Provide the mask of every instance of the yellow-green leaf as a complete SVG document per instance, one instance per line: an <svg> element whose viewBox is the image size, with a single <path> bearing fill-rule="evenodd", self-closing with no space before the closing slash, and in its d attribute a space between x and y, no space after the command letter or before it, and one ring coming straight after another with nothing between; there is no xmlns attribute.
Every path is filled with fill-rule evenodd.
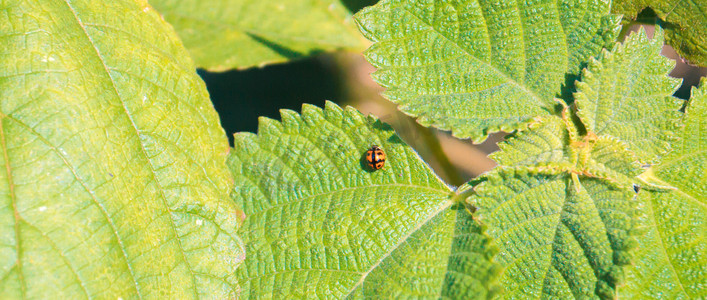
<svg viewBox="0 0 707 300"><path fill-rule="evenodd" d="M343 0L308 0L286 1L264 0L156 0L150 2L174 27L199 67L215 71L221 71L236 68L242 68L286 61L325 51L340 49L361 51L367 44L355 27L350 13Z"/></svg>
<svg viewBox="0 0 707 300"><path fill-rule="evenodd" d="M700 89L693 89L693 95L686 109L684 119L685 127L679 132L680 140L672 144L674 150L664 158L661 164L652 167L644 176L652 183L656 183L665 188L661 190L643 190L639 198L642 206L640 224L645 233L639 240L639 252L636 256L636 262L629 272L627 284L622 292L627 298L662 299L699 299L707 297L707 269L707 182L707 90L703 79Z"/></svg>
<svg viewBox="0 0 707 300"><path fill-rule="evenodd" d="M175 33L145 1L118 0L114 1L66 0L53 1L11 0L3 2L0 26L0 151L0 298L57 299L107 299L236 297L239 289L233 274L244 258L243 246L236 233L239 223L239 212L227 196L231 178L225 167L228 144L203 84L195 72L193 64Z"/></svg>

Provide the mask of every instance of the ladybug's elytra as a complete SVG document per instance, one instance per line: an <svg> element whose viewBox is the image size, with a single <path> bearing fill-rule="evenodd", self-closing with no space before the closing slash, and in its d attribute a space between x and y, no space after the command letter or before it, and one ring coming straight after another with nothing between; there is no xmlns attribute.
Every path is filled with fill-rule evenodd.
<svg viewBox="0 0 707 300"><path fill-rule="evenodd" d="M376 145L372 145L366 152L366 161L369 167L374 170L378 170L383 168L386 159L386 155L384 151L380 147Z"/></svg>

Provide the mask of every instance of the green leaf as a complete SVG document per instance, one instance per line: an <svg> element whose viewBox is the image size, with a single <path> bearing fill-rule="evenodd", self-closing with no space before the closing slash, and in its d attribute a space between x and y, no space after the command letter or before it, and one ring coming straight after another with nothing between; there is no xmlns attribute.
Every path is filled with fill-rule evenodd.
<svg viewBox="0 0 707 300"><path fill-rule="evenodd" d="M501 166L473 182L475 191L467 201L477 209L476 218L488 227L488 233L501 248L495 259L506 269L500 275L499 284L505 287L504 298L586 298L599 296L603 298L615 297L615 289L622 279L622 267L629 262L629 250L632 246L633 212L635 208L632 178L641 172L640 164L623 143L608 136L579 136L574 124L567 119L552 116L537 119L499 145L501 150L491 156ZM461 190L469 190L472 186L466 185ZM570 112L565 110L563 116Z"/></svg>
<svg viewBox="0 0 707 300"><path fill-rule="evenodd" d="M633 200L634 194L631 189L619 189L600 179L588 177L579 179L574 175L561 172L534 173L526 168L502 168L484 177L486 181L475 187L475 193L469 201L478 208L476 216L480 221L488 226L488 233L501 248L495 259L506 268L500 275L499 282L505 289L504 297L511 298L610 298L615 297L614 287L622 281L621 266L628 263L628 250L631 245L629 233L632 228Z"/></svg>
<svg viewBox="0 0 707 300"><path fill-rule="evenodd" d="M157 0L150 2L176 30L199 67L214 71L222 71L235 68L243 68L287 61L321 52L342 49L362 51L368 45L353 24L350 13L342 0L324 1L317 0L295 1L253 0L208 0Z"/></svg>
<svg viewBox="0 0 707 300"><path fill-rule="evenodd" d="M707 81L703 80L701 88L693 90L693 95L685 114L685 126L680 133L681 140L673 144L674 150L664 158L662 163L651 168L644 176L650 180L672 188L659 191L646 190L641 192L642 215L641 225L646 233L639 240L639 250L635 265L628 273L627 285L623 293L630 298L643 298L698 299L707 297L707 273L704 268L707 264L707 134L707 92L704 85Z"/></svg>
<svg viewBox="0 0 707 300"><path fill-rule="evenodd" d="M674 62L659 55L662 45L662 33L658 30L653 40L648 39L642 28L638 33L631 34L622 45L618 45L612 52L604 51L598 60L591 59L587 68L582 71L581 82L576 83L575 104L578 110L577 114L585 125L586 130L595 134L613 136L627 143L632 151L636 153L640 160L645 163L656 163L669 149L676 125L681 115L679 111L683 101L670 96L679 87L680 81L667 75L674 66Z"/></svg>
<svg viewBox="0 0 707 300"><path fill-rule="evenodd" d="M235 134L235 149L229 157L229 165L236 179L233 199L244 208L247 217L240 233L245 240L248 257L238 273L243 298L336 298L419 297L484 298L492 289L492 280L497 271L490 259L492 254L488 239L466 209L455 203L452 192L388 126L371 117L366 118L352 108L342 109L329 101L324 110L305 104L301 116L289 110L282 110L282 123L261 117L258 134L242 133ZM379 145L388 156L383 169L374 171L365 164L364 153L373 144Z"/></svg>
<svg viewBox="0 0 707 300"><path fill-rule="evenodd" d="M527 127L520 130L507 137L505 141L499 144L500 151L488 155L501 166L533 166L554 164L557 165L570 165L572 155L569 151L570 137L566 125L561 118L552 116L545 116L547 117L538 118L532 122L528 123Z"/></svg>
<svg viewBox="0 0 707 300"><path fill-rule="evenodd" d="M60 299L196 298L201 297L234 298L239 288L233 274L244 258L243 244L235 233L239 226L239 212L227 198L231 177L225 166L228 145L204 86L197 75L186 51L168 25L143 1L10 1L3 2L3 20L0 24L1 53L0 60L0 160L3 166L0 175L0 292L1 298Z"/></svg>
<svg viewBox="0 0 707 300"><path fill-rule="evenodd" d="M687 59L692 63L703 67L707 66L707 36L703 33L707 32L707 2L703 1L659 0L615 0L612 4L612 12L619 14L623 14L625 18L636 19L638 13L647 7L652 8L656 15L666 23L661 25L666 31L666 42L676 50L679 55Z"/></svg>
<svg viewBox="0 0 707 300"><path fill-rule="evenodd" d="M628 150L626 144L614 138L607 136L584 137L580 141L574 126L567 120L553 116L546 116L529 123L527 127L509 136L506 141L499 144L500 151L494 153L489 156L502 166L527 167L539 172L572 172L593 177L598 177L625 185L633 184L633 178L642 172L640 164L634 154Z"/></svg>
<svg viewBox="0 0 707 300"><path fill-rule="evenodd" d="M367 59L379 69L374 75L375 80L389 89L386 95L392 101L399 104L402 111L418 118L419 123L451 131L457 137L470 137L476 141L483 140L489 132L499 130L512 131L533 117L554 112L556 103L552 98L560 94L565 77L577 73L582 63L599 52L609 40L613 41L618 33L618 17L609 15L609 4L605 1L555 1L545 0L528 2L511 0L487 1L456 0L447 2L415 0L384 0L374 6L362 10L355 17L364 35L375 43L366 52Z"/></svg>

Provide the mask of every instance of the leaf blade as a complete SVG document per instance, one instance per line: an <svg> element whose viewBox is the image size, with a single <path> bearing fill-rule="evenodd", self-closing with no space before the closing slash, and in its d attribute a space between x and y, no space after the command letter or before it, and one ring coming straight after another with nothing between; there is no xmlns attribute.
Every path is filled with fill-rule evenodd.
<svg viewBox="0 0 707 300"><path fill-rule="evenodd" d="M6 205L2 208L3 240L3 294L17 292L20 297L105 298L166 296L192 298L211 292L226 297L236 293L237 284L227 277L243 260L242 244L235 231L239 223L236 206L223 200L229 185L229 173L223 168L227 146L203 84L194 72L192 63L174 34L148 6L130 1L115 1L110 3L13 1L6 12L11 21L0 26L3 43L9 49L3 60L1 121L4 171L2 191ZM119 17L129 20L118 25L108 22ZM9 239L4 233L14 227L15 237Z"/></svg>
<svg viewBox="0 0 707 300"><path fill-rule="evenodd" d="M478 216L488 227L488 233L501 248L497 256L498 262L506 269L500 275L499 281L506 288L503 297L597 297L608 298L615 294L615 288L621 280L621 271L618 267L626 263L616 259L623 258L628 242L628 231L632 228L631 217L633 193L627 189L619 189L607 184L600 179L586 178L580 181L566 174L537 174L523 167L514 169L504 168L486 177L487 181L474 187L475 192L470 199L470 203L478 208Z"/></svg>
<svg viewBox="0 0 707 300"><path fill-rule="evenodd" d="M645 31L641 30L637 33L631 34L622 45L617 46L612 52L605 51L599 59L590 61L588 68L583 70L581 81L577 83L577 92L575 96L578 115L589 131L599 134L612 136L624 141L643 163L656 163L670 148L670 141L674 139L674 131L679 120L681 101L670 96L679 86L680 80L666 76L675 65L672 61L659 55L662 44L661 32L657 31L653 41L647 38Z"/></svg>
<svg viewBox="0 0 707 300"><path fill-rule="evenodd" d="M505 270L500 274L499 281L506 289L502 296L510 298L580 298L589 297L612 298L616 296L616 288L622 281L622 267L628 263L629 251L633 244L633 211L636 207L634 202L633 177L640 173L640 164L624 143L606 136L580 136L573 122L567 119L570 111L564 110L562 118L554 116L540 117L523 129L511 135L498 146L502 149L491 156L500 164L496 169L463 187L463 191L474 188L467 201L477 209L476 216L487 228L488 233L500 249L496 259Z"/></svg>
<svg viewBox="0 0 707 300"><path fill-rule="evenodd" d="M402 111L416 117L421 124L452 131L454 135L463 138L484 139L488 132L499 130L512 131L533 117L555 112L554 96L560 92L560 86L566 73L576 72L579 67L578 63L596 54L606 43L603 38L607 36L615 36L617 18L608 15L608 6L604 3L594 3L585 7L570 1L559 4L549 1L519 4L514 1L503 1L493 4L482 1L455 1L447 3L389 0L363 10L355 16L362 33L375 43L365 52L369 61L379 69L374 76L379 83L389 89L387 95L390 100L399 104ZM562 26L572 27L563 31ZM550 23L556 27L541 25Z"/></svg>
<svg viewBox="0 0 707 300"><path fill-rule="evenodd" d="M282 123L262 118L257 135L246 133L235 134L236 149L230 157L229 164L237 182L233 196L236 202L243 206L248 217L241 232L248 250L257 259L247 260L239 275L244 297L304 297L359 298L369 296L437 296L446 291L479 298L487 293L492 273L486 247L489 242L478 228L467 224L468 212L456 212L451 190L384 124L372 118L365 118L355 110L348 108L343 110L331 102L323 110L305 104L301 116L286 110L282 111ZM455 244L458 249L474 253L473 260L479 273L467 274L479 281L474 282L458 277L447 278L447 262ZM376 171L369 169L362 156L371 144L379 145L388 155L384 168ZM421 249L429 249L440 255L418 257ZM461 229L471 242L457 239ZM427 239L433 231L436 238Z"/></svg>
<svg viewBox="0 0 707 300"><path fill-rule="evenodd" d="M639 241L640 250L635 267L630 269L628 275L632 280L628 281L625 292L630 296L640 296L654 299L666 296L678 298L699 298L707 295L707 290L704 286L705 276L702 271L707 264L705 243L707 228L707 207L704 201L707 197L704 187L707 177L703 171L707 156L704 151L707 141L703 133L707 131L707 124L705 118L707 111L705 103L707 99L703 81L700 88L693 90L693 95L686 109L684 119L685 127L678 132L681 140L673 144L674 150L666 156L661 164L652 167L646 175L672 189L661 191L643 190L640 198L643 208L641 212L641 225L647 233Z"/></svg>
<svg viewBox="0 0 707 300"><path fill-rule="evenodd" d="M365 47L365 42L354 28L345 2L339 1L328 3L321 1L209 1L191 0L187 1L159 0L150 3L163 14L168 22L173 25L189 50L198 66L213 71L223 71L234 68L239 69L287 61L308 56L325 51L332 51L341 49L359 51Z"/></svg>

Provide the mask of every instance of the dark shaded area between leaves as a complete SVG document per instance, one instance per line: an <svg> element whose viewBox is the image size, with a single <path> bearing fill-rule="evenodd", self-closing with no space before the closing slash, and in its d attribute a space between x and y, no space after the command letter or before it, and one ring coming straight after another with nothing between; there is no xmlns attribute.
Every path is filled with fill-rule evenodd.
<svg viewBox="0 0 707 300"><path fill-rule="evenodd" d="M253 68L245 70L236 70L220 73L214 73L203 70L197 70L199 74L205 82L214 106L218 113L222 124L228 136L230 145L233 146L233 133L242 131L257 132L258 117L262 116L280 120L280 109L289 109L299 112L303 103L307 103L323 107L326 99L340 104L343 98L342 81L337 65L328 56L317 56L311 58L295 61L285 64L276 64L261 68Z"/></svg>
<svg viewBox="0 0 707 300"><path fill-rule="evenodd" d="M357 12L361 9L367 6L370 6L375 4L379 1L375 0L343 0L341 1L352 14Z"/></svg>

